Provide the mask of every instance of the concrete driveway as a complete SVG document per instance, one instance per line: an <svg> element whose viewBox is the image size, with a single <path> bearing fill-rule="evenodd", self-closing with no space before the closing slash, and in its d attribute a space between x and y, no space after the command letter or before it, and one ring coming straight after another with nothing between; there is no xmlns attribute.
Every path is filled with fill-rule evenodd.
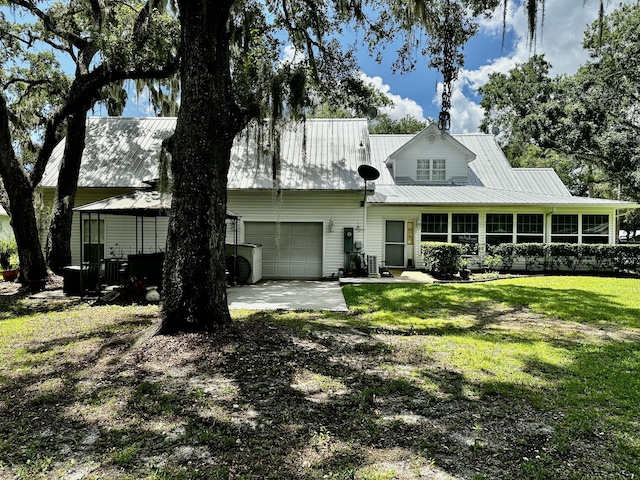
<svg viewBox="0 0 640 480"><path fill-rule="evenodd" d="M267 281L254 285L230 287L227 291L229 309L268 310L315 310L348 311L347 306L338 281L301 281L292 280L290 281Z"/></svg>

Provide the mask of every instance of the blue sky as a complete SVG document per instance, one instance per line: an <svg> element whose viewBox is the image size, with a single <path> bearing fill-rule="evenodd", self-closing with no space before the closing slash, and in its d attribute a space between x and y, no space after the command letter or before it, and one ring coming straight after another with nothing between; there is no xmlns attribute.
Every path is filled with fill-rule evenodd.
<svg viewBox="0 0 640 480"><path fill-rule="evenodd" d="M501 8L495 18L482 20L479 34L471 40L464 50L466 59L464 67L455 86L452 99L452 133L475 133L483 115L476 90L487 82L490 72L506 73L517 64L526 62L533 53L544 53L546 58L553 66L552 74L574 74L579 66L588 60L588 55L582 48L583 35L587 26L598 18L599 0L545 0L545 17L536 35L537 40L533 51L529 46L526 15L521 4L523 0L509 0L504 45L502 45L503 23ZM428 58L419 61L415 71L407 74L392 74L391 65L395 58L395 50L392 44L386 48L381 65L376 63L364 47L358 57L362 74L394 102L394 107L386 109L392 118L403 118L407 113L419 119L438 118L440 92L442 88L440 75L427 67ZM146 98L142 95L139 106L131 103L124 114L130 115L148 115ZM638 0L620 0L615 2L605 1L606 14L610 12L621 3L629 4ZM99 116L107 112L96 111ZM353 36L346 41L353 42Z"/></svg>
<svg viewBox="0 0 640 480"><path fill-rule="evenodd" d="M599 0L545 0L545 15L542 31L538 31L535 52L530 49L527 35L526 16L519 1L510 0L509 4L505 44L502 48L502 15L500 11L496 18L482 21L479 35L472 39L465 49L466 62L455 88L452 100L452 133L476 132L483 113L478 103L477 88L485 84L491 72L508 72L515 64L526 62L533 53L545 54L546 58L553 66L552 74L573 74L579 66L588 60L588 55L582 48L583 34L588 24L597 19ZM393 60L394 51L390 49L382 64L378 64L364 52L359 57L362 73L394 100L396 106L389 111L392 117L400 118L407 113L419 118L437 118L439 110L438 99L440 76L426 67L429 59L424 59L415 71L404 75L391 73L390 65ZM621 3L631 3L636 0L624 0L620 2L605 2L606 13L610 12Z"/></svg>

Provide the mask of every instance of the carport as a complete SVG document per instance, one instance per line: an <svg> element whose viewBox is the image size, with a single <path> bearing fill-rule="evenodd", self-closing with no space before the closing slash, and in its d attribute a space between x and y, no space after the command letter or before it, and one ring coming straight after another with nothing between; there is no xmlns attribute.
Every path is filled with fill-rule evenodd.
<svg viewBox="0 0 640 480"><path fill-rule="evenodd" d="M151 285L162 286L162 266L165 254L159 249L158 234L158 218L167 216L171 206L171 195L152 190L140 190L134 192L112 197L74 208L79 213L80 241L80 266L70 268L77 271L80 292L84 292L87 287L92 287L100 281L98 277L104 267L104 279L107 284L120 284L122 269L126 266L129 270L129 276L147 277ZM122 258L105 258L101 248L94 248L93 239L97 239L97 247L100 247L101 234L100 229L101 221L106 215L135 216L135 253L128 255L126 260ZM234 222L235 242L235 257L237 257L238 231L238 223L240 216L227 210L226 218ZM153 239L153 252L144 252L145 234ZM145 218L154 218L154 227L151 232L145 230ZM98 229L97 233L91 230L94 218ZM86 219L89 228L87 232L83 231ZM88 237L88 243L83 240ZM79 276L79 270L84 273Z"/></svg>

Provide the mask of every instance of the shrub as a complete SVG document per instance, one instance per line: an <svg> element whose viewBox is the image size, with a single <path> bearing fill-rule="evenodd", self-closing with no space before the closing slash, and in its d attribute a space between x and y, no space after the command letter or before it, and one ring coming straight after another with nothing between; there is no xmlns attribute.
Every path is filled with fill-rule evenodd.
<svg viewBox="0 0 640 480"><path fill-rule="evenodd" d="M8 270L15 264L17 264L17 245L15 239L9 240L0 240L0 266L4 270Z"/></svg>
<svg viewBox="0 0 640 480"><path fill-rule="evenodd" d="M495 271L499 271L502 267L503 263L503 259L501 255L497 254L488 254L484 256L483 265L486 270L490 272Z"/></svg>
<svg viewBox="0 0 640 480"><path fill-rule="evenodd" d="M514 257L514 243L505 243L493 246L487 246L487 253L490 255L501 258L500 269L502 271L509 271L512 269Z"/></svg>
<svg viewBox="0 0 640 480"><path fill-rule="evenodd" d="M435 276L451 276L458 271L460 267L460 263L462 252L462 247L458 244L439 242L421 242L421 252L426 269Z"/></svg>

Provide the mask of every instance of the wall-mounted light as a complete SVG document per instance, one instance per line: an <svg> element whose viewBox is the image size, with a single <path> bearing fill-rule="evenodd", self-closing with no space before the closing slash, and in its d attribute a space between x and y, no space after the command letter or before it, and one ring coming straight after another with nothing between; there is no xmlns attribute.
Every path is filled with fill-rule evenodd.
<svg viewBox="0 0 640 480"><path fill-rule="evenodd" d="M334 221L332 217L328 220L327 225L327 230L329 233L333 232L334 228Z"/></svg>

